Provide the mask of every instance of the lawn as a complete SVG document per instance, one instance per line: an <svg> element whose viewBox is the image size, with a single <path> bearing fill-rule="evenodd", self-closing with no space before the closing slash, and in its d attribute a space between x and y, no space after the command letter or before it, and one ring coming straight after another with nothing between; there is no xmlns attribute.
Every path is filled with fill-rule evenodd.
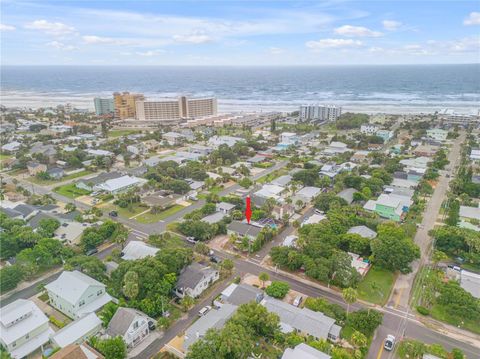
<svg viewBox="0 0 480 359"><path fill-rule="evenodd" d="M75 198L81 196L90 194L91 192L84 189L77 188L74 183L70 183L63 186L58 187L54 189L54 193L55 192L66 197L74 199Z"/></svg>
<svg viewBox="0 0 480 359"><path fill-rule="evenodd" d="M288 173L287 171L282 169L283 170L280 170L274 171L266 175L259 178L256 182L262 184L269 182L279 177Z"/></svg>
<svg viewBox="0 0 480 359"><path fill-rule="evenodd" d="M179 205L175 205L161 212L154 214L150 212L148 212L139 216L135 218L138 222L147 224L150 223L159 222L157 221L163 220L185 208L184 206Z"/></svg>
<svg viewBox="0 0 480 359"><path fill-rule="evenodd" d="M118 215L127 219L132 217L147 210L149 208L144 205L144 204L139 203L135 203L129 208L123 208L116 205L112 205L110 204L104 207L101 208L108 211L106 212L115 211L119 214Z"/></svg>
<svg viewBox="0 0 480 359"><path fill-rule="evenodd" d="M135 134L140 132L142 131L134 130L112 130L108 132L108 137L111 138L115 138L123 136L127 136L133 134Z"/></svg>
<svg viewBox="0 0 480 359"><path fill-rule="evenodd" d="M28 178L28 181L36 184L43 185L47 185L54 184L59 182L63 182L77 178L82 177L89 175L93 173L92 171L84 170L77 173L74 173L70 175L62 177L60 180L43 180L36 177L35 176Z"/></svg>
<svg viewBox="0 0 480 359"><path fill-rule="evenodd" d="M433 318L438 320L458 327L464 329L468 330L475 333L480 334L480 323L474 320L469 320L463 321L459 318L451 315L447 313L442 305L436 304L432 308L430 313Z"/></svg>
<svg viewBox="0 0 480 359"><path fill-rule="evenodd" d="M0 152L0 161L4 161L2 160L8 159L12 157L12 155L6 154L1 154Z"/></svg>
<svg viewBox="0 0 480 359"><path fill-rule="evenodd" d="M358 289L359 299L361 299L375 304L384 305L388 299L394 283L395 278L395 274L387 270L379 268L373 266L369 271L361 283L359 284Z"/></svg>
<svg viewBox="0 0 480 359"><path fill-rule="evenodd" d="M213 194L217 194L225 188L221 186L213 186L213 187L209 189L209 192Z"/></svg>

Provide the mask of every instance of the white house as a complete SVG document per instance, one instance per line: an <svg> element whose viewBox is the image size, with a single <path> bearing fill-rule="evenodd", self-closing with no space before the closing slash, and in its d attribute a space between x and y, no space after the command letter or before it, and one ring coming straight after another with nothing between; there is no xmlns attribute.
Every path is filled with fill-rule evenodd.
<svg viewBox="0 0 480 359"><path fill-rule="evenodd" d="M142 312L134 309L119 307L109 323L107 330L107 335L111 337L121 336L125 342L128 348L132 348L136 346L148 336L150 332L149 325L149 321L153 322L154 321Z"/></svg>
<svg viewBox="0 0 480 359"><path fill-rule="evenodd" d="M208 144L214 148L218 148L220 145L225 144L231 147L236 143L242 141L243 139L238 137L228 136L213 136L208 140Z"/></svg>
<svg viewBox="0 0 480 359"><path fill-rule="evenodd" d="M363 134L373 135L379 130L378 126L369 124L365 125L361 125L360 132Z"/></svg>
<svg viewBox="0 0 480 359"><path fill-rule="evenodd" d="M480 159L480 149L476 148L478 149L471 149L471 152L469 156L470 160L475 161L479 161Z"/></svg>
<svg viewBox="0 0 480 359"><path fill-rule="evenodd" d="M448 135L448 131L442 129L436 128L432 129L430 129L426 131L427 137L438 141L442 142L446 140Z"/></svg>
<svg viewBox="0 0 480 359"><path fill-rule="evenodd" d="M91 337L97 334L101 330L102 326L102 322L95 313L90 313L72 322L51 336L52 343L58 347L63 348L71 344L82 344Z"/></svg>
<svg viewBox="0 0 480 359"><path fill-rule="evenodd" d="M71 318L79 318L86 314L94 312L100 309L106 304L112 300L112 297L106 293L106 286L102 283L76 270L74 271L63 271L59 278L45 286L52 306Z"/></svg>
<svg viewBox="0 0 480 359"><path fill-rule="evenodd" d="M291 145L297 145L299 141L299 138L296 133L288 132L283 132L280 136L280 141L282 144Z"/></svg>
<svg viewBox="0 0 480 359"><path fill-rule="evenodd" d="M86 151L87 153L96 157L105 156L113 157L114 155L115 154L111 152L106 150L96 149L90 149Z"/></svg>
<svg viewBox="0 0 480 359"><path fill-rule="evenodd" d="M231 212L235 207L235 205L230 203L225 202L221 202L216 204L216 210L219 212L221 212L227 215L231 213Z"/></svg>
<svg viewBox="0 0 480 359"><path fill-rule="evenodd" d="M212 283L219 279L219 274L218 270L200 264L195 262L185 268L183 272L179 276L175 290L175 294L179 297L182 298L187 295L193 298L200 296L202 292L208 288Z"/></svg>
<svg viewBox="0 0 480 359"><path fill-rule="evenodd" d="M122 259L127 260L136 260L145 258L149 256L154 256L160 249L148 245L140 241L130 241L125 247L122 251Z"/></svg>
<svg viewBox="0 0 480 359"><path fill-rule="evenodd" d="M0 309L0 342L13 359L22 358L30 354L39 348L43 349L43 345L49 341L49 337L55 332L49 327L49 320L37 305L33 301L22 299L18 299Z"/></svg>
<svg viewBox="0 0 480 359"><path fill-rule="evenodd" d="M320 351L304 343L300 343L294 348L287 348L284 352L281 359L330 359L331 356Z"/></svg>
<svg viewBox="0 0 480 359"><path fill-rule="evenodd" d="M2 146L1 149L4 151L12 153L17 151L21 146L21 143L17 141L13 141L13 142L8 143Z"/></svg>
<svg viewBox="0 0 480 359"><path fill-rule="evenodd" d="M94 186L94 191L105 191L114 194L126 191L128 189L142 185L148 181L144 179L133 176L126 175L121 177L108 180L104 182Z"/></svg>

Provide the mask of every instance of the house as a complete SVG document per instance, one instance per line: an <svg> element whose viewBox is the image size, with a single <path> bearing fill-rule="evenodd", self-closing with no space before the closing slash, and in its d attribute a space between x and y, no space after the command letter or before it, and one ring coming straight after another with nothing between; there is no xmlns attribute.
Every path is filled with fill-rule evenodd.
<svg viewBox="0 0 480 359"><path fill-rule="evenodd" d="M252 198L253 203L259 206L263 205L267 200L268 199L280 200L280 196L285 190L285 188L283 187L271 184L265 184L260 190L253 193Z"/></svg>
<svg viewBox="0 0 480 359"><path fill-rule="evenodd" d="M305 225L313 224L317 224L324 220L328 218L324 215L316 213L314 213L309 217L304 220L301 224L302 228Z"/></svg>
<svg viewBox="0 0 480 359"><path fill-rule="evenodd" d="M282 246L289 247L295 247L296 245L296 241L298 240L298 236L294 235L289 235L285 237L283 243L282 241Z"/></svg>
<svg viewBox="0 0 480 359"><path fill-rule="evenodd" d="M320 176L326 176L333 179L336 176L342 171L342 166L338 165L334 163L327 163L322 166L319 173Z"/></svg>
<svg viewBox="0 0 480 359"><path fill-rule="evenodd" d="M300 343L294 348L286 348L281 358L282 359L331 359L331 356L320 351L304 343Z"/></svg>
<svg viewBox="0 0 480 359"><path fill-rule="evenodd" d="M461 270L460 279L460 285L464 290L468 292L473 296L478 299L480 299L480 274L475 273L464 270Z"/></svg>
<svg viewBox="0 0 480 359"><path fill-rule="evenodd" d="M72 344L67 346L56 352L49 357L51 359L104 359L104 356L91 347L84 343L80 345L76 344Z"/></svg>
<svg viewBox="0 0 480 359"><path fill-rule="evenodd" d="M364 238L373 239L377 236L377 233L369 228L363 225L359 225L361 226L355 226L350 228L347 233L352 234L357 234Z"/></svg>
<svg viewBox="0 0 480 359"><path fill-rule="evenodd" d="M299 138L296 133L288 132L282 132L280 136L280 143L284 144L288 146L293 145L297 145L299 142Z"/></svg>
<svg viewBox="0 0 480 359"><path fill-rule="evenodd" d="M341 142L333 141L332 141L329 146L324 149L323 153L326 155L330 155L335 156L333 155L341 154L346 152L351 151L347 146L347 144Z"/></svg>
<svg viewBox="0 0 480 359"><path fill-rule="evenodd" d="M0 309L0 343L10 355L12 358L17 359L23 358L40 348L43 350L43 345L49 341L49 337L55 332L49 327L49 320L42 311L33 301L22 299L18 299Z"/></svg>
<svg viewBox="0 0 480 359"><path fill-rule="evenodd" d="M292 204L286 203L282 203L274 206L271 213L272 218L273 218L277 220L283 220L286 215L289 219L295 212L295 206Z"/></svg>
<svg viewBox="0 0 480 359"><path fill-rule="evenodd" d="M47 170L47 166L44 164L36 162L28 162L27 164L27 168L30 175L30 176L34 176L38 174L39 173L46 172Z"/></svg>
<svg viewBox="0 0 480 359"><path fill-rule="evenodd" d="M360 151L356 151L352 156L350 160L353 162L357 162L355 163L366 161L370 152L368 151L362 150L358 150Z"/></svg>
<svg viewBox="0 0 480 359"><path fill-rule="evenodd" d="M95 157L101 157L105 156L112 157L114 156L114 153L110 151L98 149L89 149L85 151L87 152L86 153Z"/></svg>
<svg viewBox="0 0 480 359"><path fill-rule="evenodd" d="M13 141L6 144L5 144L1 147L2 151L10 153L13 153L19 150L21 146L21 143L17 141Z"/></svg>
<svg viewBox="0 0 480 359"><path fill-rule="evenodd" d="M187 151L191 152L192 153L198 154L202 156L206 156L210 154L213 150L213 148L212 147L195 144L188 147Z"/></svg>
<svg viewBox="0 0 480 359"><path fill-rule="evenodd" d="M380 216L392 220L399 222L403 217L408 210L412 203L413 203L409 197L391 194L381 194L376 201L372 200L367 201L363 208L367 210L376 212Z"/></svg>
<svg viewBox="0 0 480 359"><path fill-rule="evenodd" d="M371 267L370 261L366 258L364 258L359 255L354 253L348 252L351 258L351 266L356 269L356 270L360 275L365 276Z"/></svg>
<svg viewBox="0 0 480 359"><path fill-rule="evenodd" d="M201 221L209 224L213 224L218 223L224 219L227 215L225 213L221 212L215 212L215 213L208 215L202 218Z"/></svg>
<svg viewBox="0 0 480 359"><path fill-rule="evenodd" d="M448 131L439 128L436 128L432 129L428 129L426 132L427 137L438 141L443 142L447 139L448 133Z"/></svg>
<svg viewBox="0 0 480 359"><path fill-rule="evenodd" d="M112 179L107 180L104 182L96 185L92 188L96 191L105 191L111 194L117 194L128 190L135 187L142 185L147 182L147 180L140 178L128 175L124 175L124 176Z"/></svg>
<svg viewBox="0 0 480 359"><path fill-rule="evenodd" d="M360 131L362 134L371 135L375 135L379 128L378 126L370 124L365 124L367 125L361 125Z"/></svg>
<svg viewBox="0 0 480 359"><path fill-rule="evenodd" d="M183 196L176 194L168 194L163 191L159 191L151 194L142 198L142 202L151 207L159 207L165 209L174 205L178 199L179 199Z"/></svg>
<svg viewBox="0 0 480 359"><path fill-rule="evenodd" d="M166 141L168 144L173 146L177 145L181 145L186 139L186 138L183 134L175 132L168 132L162 135L162 139Z"/></svg>
<svg viewBox="0 0 480 359"><path fill-rule="evenodd" d="M428 163L432 161L432 159L427 157L421 156L422 157L417 157L408 159L404 159L400 161L400 164L404 165L407 169L425 169L428 167Z"/></svg>
<svg viewBox="0 0 480 359"><path fill-rule="evenodd" d="M275 179L270 182L273 185L278 185L276 186L286 187L292 181L293 177L290 175L283 175Z"/></svg>
<svg viewBox="0 0 480 359"><path fill-rule="evenodd" d="M236 221L232 221L227 227L227 234L229 235L233 235L231 234L237 235L241 237L246 237L250 239L251 240L255 240L258 235L261 231L263 227L252 224L249 224L245 222Z"/></svg>
<svg viewBox="0 0 480 359"><path fill-rule="evenodd" d="M229 215L235 209L235 205L230 203L224 202L220 202L216 204L216 210L225 214L225 215Z"/></svg>
<svg viewBox="0 0 480 359"><path fill-rule="evenodd" d="M438 150L438 148L434 146L428 145L420 145L413 150L413 154L417 156L433 157L436 153Z"/></svg>
<svg viewBox="0 0 480 359"><path fill-rule="evenodd" d="M54 237L63 242L70 244L79 244L80 239L82 234L85 229L91 225L86 223L82 223L75 221L68 221L64 220L54 233Z"/></svg>
<svg viewBox="0 0 480 359"><path fill-rule="evenodd" d="M416 187L417 187L418 183L416 181L412 181L407 179L394 178L391 184L393 186L401 188L407 188L412 189ZM408 179L408 175L407 173L407 177Z"/></svg>
<svg viewBox="0 0 480 359"><path fill-rule="evenodd" d="M64 175L65 173L63 169L58 167L54 167L47 170L48 175L53 179L57 180L61 179Z"/></svg>
<svg viewBox="0 0 480 359"><path fill-rule="evenodd" d="M349 204L351 204L353 201L354 197L354 193L358 192L356 189L352 188L346 188L337 194L337 196L343 199Z"/></svg>
<svg viewBox="0 0 480 359"><path fill-rule="evenodd" d="M229 303L233 305L239 306L254 301L258 303L262 301L264 297L264 293L261 289L245 284L238 284L232 283L225 289L221 293L221 301L224 303Z"/></svg>
<svg viewBox="0 0 480 359"><path fill-rule="evenodd" d="M478 207L460 206L459 215L460 219L463 220L468 221L472 220L476 221L480 221L480 208Z"/></svg>
<svg viewBox="0 0 480 359"><path fill-rule="evenodd" d="M228 136L213 136L208 140L208 144L214 148L218 148L220 146L224 144L230 147L232 147L238 142L244 141L243 140L243 139L238 137Z"/></svg>
<svg viewBox="0 0 480 359"><path fill-rule="evenodd" d="M106 286L102 283L92 278L81 272L76 271L63 271L59 278L45 286L52 306L60 311L69 317L74 319L79 318L86 314L94 312L100 309L113 299L106 291Z"/></svg>
<svg viewBox="0 0 480 359"><path fill-rule="evenodd" d="M118 308L108 325L107 331L107 335L111 337L121 336L129 349L135 347L147 337L150 334L149 323L154 321L152 319L142 312L136 309L120 307Z"/></svg>
<svg viewBox="0 0 480 359"><path fill-rule="evenodd" d="M135 241L131 240L124 248L121 253L121 258L125 260L136 260L145 258L151 256L153 257L160 249L148 245L143 242L139 241Z"/></svg>
<svg viewBox="0 0 480 359"><path fill-rule="evenodd" d="M262 300L261 304L265 306L269 312L276 313L280 318L280 325L282 333L289 333L295 331L314 337L316 340L321 339L327 339L333 342L339 341L341 327L335 324L335 319L326 316L320 312L315 312L306 308L300 308L276 299L267 296Z"/></svg>
<svg viewBox="0 0 480 359"><path fill-rule="evenodd" d="M102 328L102 322L95 313L90 313L80 318L75 320L51 336L51 341L56 347L64 348L72 344L81 344L97 334Z"/></svg>
<svg viewBox="0 0 480 359"><path fill-rule="evenodd" d="M208 266L204 266L195 262L185 268L180 275L176 284L175 293L179 298L183 298L184 296L188 296L195 298L199 296L214 282L219 279L219 271Z"/></svg>
<svg viewBox="0 0 480 359"><path fill-rule="evenodd" d="M378 130L375 135L382 138L384 142L388 142L394 136L394 132L389 130Z"/></svg>
<svg viewBox="0 0 480 359"><path fill-rule="evenodd" d="M209 329L216 329L218 330L222 328L228 320L232 317L236 310L237 306L231 304L225 303L218 309L213 309L193 323L185 332L185 334L182 349L183 347L184 352L187 352L190 346L194 344L195 342L204 336Z"/></svg>
<svg viewBox="0 0 480 359"><path fill-rule="evenodd" d="M95 186L99 185L103 183L108 180L119 178L123 176L121 173L117 172L106 172L98 175L98 176L86 179L83 179L77 182L75 185L77 188L86 190L87 191L93 191Z"/></svg>
<svg viewBox="0 0 480 359"><path fill-rule="evenodd" d="M472 148L469 156L470 160L475 161L479 161L480 159L480 149L476 148Z"/></svg>
<svg viewBox="0 0 480 359"><path fill-rule="evenodd" d="M299 199L303 201L304 203L308 203L312 201L315 197L319 195L321 191L321 188L311 186L307 186L305 187L304 187L296 193L295 197L296 201Z"/></svg>
<svg viewBox="0 0 480 359"><path fill-rule="evenodd" d="M47 158L49 163L54 163L57 152L54 146L55 145L49 144L45 145L40 142L36 142L38 143L34 143L32 147L30 148L29 153L32 155L36 154L40 154Z"/></svg>

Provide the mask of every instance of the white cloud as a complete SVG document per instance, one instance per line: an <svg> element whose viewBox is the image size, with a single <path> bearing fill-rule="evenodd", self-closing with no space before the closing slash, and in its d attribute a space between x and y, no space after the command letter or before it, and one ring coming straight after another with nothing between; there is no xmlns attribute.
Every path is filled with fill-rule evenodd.
<svg viewBox="0 0 480 359"><path fill-rule="evenodd" d="M480 25L480 12L471 12L468 17L464 20L463 24L468 26L473 25Z"/></svg>
<svg viewBox="0 0 480 359"><path fill-rule="evenodd" d="M127 45L128 41L120 39L116 39L108 37L104 37L93 35L86 35L81 37L86 44L104 44L123 45Z"/></svg>
<svg viewBox="0 0 480 359"><path fill-rule="evenodd" d="M317 51L322 49L331 48L349 48L362 46L363 44L360 40L344 39L322 39L317 41L309 41L305 44L307 48L312 49L310 50Z"/></svg>
<svg viewBox="0 0 480 359"><path fill-rule="evenodd" d="M25 28L29 29L42 31L50 35L60 36L72 33L75 31L75 28L60 22L50 22L46 20L36 20L32 22L25 25Z"/></svg>
<svg viewBox="0 0 480 359"><path fill-rule="evenodd" d="M14 31L16 28L13 26L5 24L0 24L0 31Z"/></svg>
<svg viewBox="0 0 480 359"><path fill-rule="evenodd" d="M150 57L158 55L165 52L164 50L158 49L156 50L151 50L143 52L136 52L137 55L145 57Z"/></svg>
<svg viewBox="0 0 480 359"><path fill-rule="evenodd" d="M360 26L344 25L333 30L336 34L348 37L376 37L383 36L381 32L374 31L369 29L365 27Z"/></svg>
<svg viewBox="0 0 480 359"><path fill-rule="evenodd" d="M402 24L401 22L392 20L384 20L383 19L382 24L385 30L390 31L394 31L398 29Z"/></svg>
<svg viewBox="0 0 480 359"><path fill-rule="evenodd" d="M172 37L174 41L183 43L200 44L207 43L213 41L213 39L208 35L204 33L199 31L196 31L189 34L181 35L175 35Z"/></svg>
<svg viewBox="0 0 480 359"><path fill-rule="evenodd" d="M69 51L77 49L75 46L71 45L67 45L61 42L57 41L52 41L50 42L49 42L45 45L61 50Z"/></svg>
<svg viewBox="0 0 480 359"><path fill-rule="evenodd" d="M377 53L384 52L385 50L384 48L380 47L371 47L367 50L372 53Z"/></svg>
<svg viewBox="0 0 480 359"><path fill-rule="evenodd" d="M277 55L285 53L285 49L280 48L276 47L270 47L268 50L269 53L273 55Z"/></svg>

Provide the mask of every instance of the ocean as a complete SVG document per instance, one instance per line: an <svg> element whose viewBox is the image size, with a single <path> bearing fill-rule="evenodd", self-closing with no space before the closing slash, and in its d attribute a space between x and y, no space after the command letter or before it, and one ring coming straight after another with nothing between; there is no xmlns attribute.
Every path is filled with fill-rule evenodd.
<svg viewBox="0 0 480 359"><path fill-rule="evenodd" d="M1 78L1 104L6 106L37 107L55 106L69 102L80 108L93 109L93 97L98 96L109 96L116 91L142 92L150 99L176 96L182 94L193 96L214 96L218 98L219 112L256 111L296 111L300 104L317 103L341 105L347 111L398 113L411 113L430 112L448 108L460 113L467 113L478 110L480 106L480 64L460 65L321 66L315 67L195 67L151 66L2 66L0 70Z"/></svg>

